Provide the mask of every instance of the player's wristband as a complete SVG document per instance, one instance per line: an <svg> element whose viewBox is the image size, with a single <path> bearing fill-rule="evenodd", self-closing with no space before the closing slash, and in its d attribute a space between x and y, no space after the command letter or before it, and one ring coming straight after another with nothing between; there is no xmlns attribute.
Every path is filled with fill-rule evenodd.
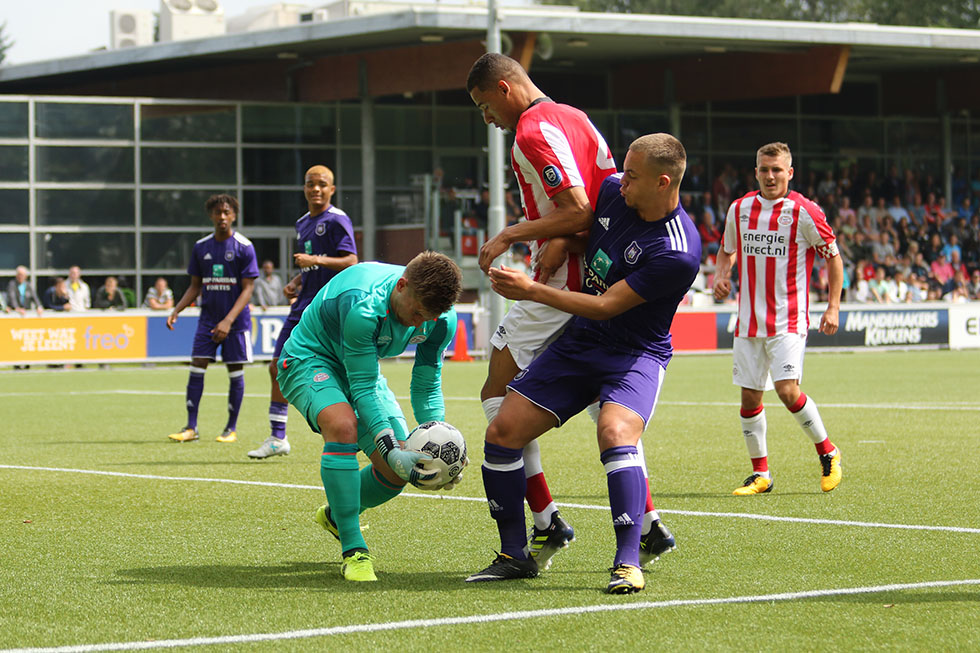
<svg viewBox="0 0 980 653"><path fill-rule="evenodd" d="M375 444L378 451L387 462L390 452L400 448L392 428L385 428L375 435Z"/></svg>

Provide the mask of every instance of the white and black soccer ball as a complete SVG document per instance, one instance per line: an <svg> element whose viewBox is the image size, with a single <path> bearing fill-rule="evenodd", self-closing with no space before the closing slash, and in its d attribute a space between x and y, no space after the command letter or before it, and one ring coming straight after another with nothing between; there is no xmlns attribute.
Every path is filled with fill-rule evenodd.
<svg viewBox="0 0 980 653"><path fill-rule="evenodd" d="M466 443L460 431L450 424L440 421L431 421L419 425L409 435L406 442L406 448L431 455L432 460L420 463L425 469L439 469L439 475L426 486L440 487L448 483L461 473L468 461Z"/></svg>

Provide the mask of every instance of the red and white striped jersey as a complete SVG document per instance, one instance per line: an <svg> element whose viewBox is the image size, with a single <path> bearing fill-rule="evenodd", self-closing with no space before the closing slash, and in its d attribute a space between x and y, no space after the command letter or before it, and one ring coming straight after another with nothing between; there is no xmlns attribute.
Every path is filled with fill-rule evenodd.
<svg viewBox="0 0 980 653"><path fill-rule="evenodd" d="M839 255L835 236L819 206L796 191L776 200L767 200L757 190L733 202L728 210L722 244L728 254L736 252L739 275L738 317L735 335L739 337L766 337L790 333L806 334L809 326L808 315L809 284L815 253L826 259Z"/></svg>
<svg viewBox="0 0 980 653"><path fill-rule="evenodd" d="M512 164L519 186L526 219L535 220L552 212L557 206L551 198L558 193L572 187L583 187L593 209L603 180L616 171L614 159L604 139L585 113L571 106L547 101L534 104L521 114L516 128L515 139L511 154ZM548 285L576 291L581 289L582 268L580 255L571 255L566 263L549 280ZM535 264L539 247L544 241L531 243L532 260Z"/></svg>

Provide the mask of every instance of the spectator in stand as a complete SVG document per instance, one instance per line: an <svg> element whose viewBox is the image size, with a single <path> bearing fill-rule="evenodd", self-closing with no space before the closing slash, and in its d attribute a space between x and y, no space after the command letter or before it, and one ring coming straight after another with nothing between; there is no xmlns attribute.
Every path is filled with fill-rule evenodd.
<svg viewBox="0 0 980 653"><path fill-rule="evenodd" d="M931 269L922 252L918 250L912 260L911 269L911 274L923 280L927 279L931 274Z"/></svg>
<svg viewBox="0 0 980 653"><path fill-rule="evenodd" d="M282 279L275 271L274 263L270 260L266 259L262 264L260 276L255 280L251 303L265 310L270 306L284 305L288 304L284 291L284 287Z"/></svg>
<svg viewBox="0 0 980 653"><path fill-rule="evenodd" d="M722 234L714 220L712 212L705 210L702 214L702 218L699 222L698 229L701 238L703 250L710 255L715 255L718 250Z"/></svg>
<svg viewBox="0 0 980 653"><path fill-rule="evenodd" d="M980 269L974 269L972 273L967 287L970 298L974 300L980 300Z"/></svg>
<svg viewBox="0 0 980 653"><path fill-rule="evenodd" d="M953 278L955 271L953 267L941 252L936 259L930 265L932 276L940 285L944 285L948 281Z"/></svg>
<svg viewBox="0 0 980 653"><path fill-rule="evenodd" d="M963 257L964 262L970 266L975 266L980 265L980 215L974 215L969 224L965 227L962 239L964 248Z"/></svg>
<svg viewBox="0 0 980 653"><path fill-rule="evenodd" d="M118 287L118 279L113 276L107 277L103 286L98 289L94 303L94 308L109 309L115 309L122 310L127 308L127 302L125 297Z"/></svg>
<svg viewBox="0 0 980 653"><path fill-rule="evenodd" d="M905 280L905 274L901 271L896 271L892 279L887 280L888 286L888 303L907 303L909 300L909 287Z"/></svg>
<svg viewBox="0 0 980 653"><path fill-rule="evenodd" d="M15 278L9 282L6 293L6 302L9 311L16 312L22 316L26 315L27 310L35 308L38 315L42 314L43 308L35 290L29 279L29 270L24 266L18 266L15 270Z"/></svg>
<svg viewBox="0 0 980 653"><path fill-rule="evenodd" d="M926 209L922 202L922 197L921 193L916 192L908 209L909 216L911 221L918 225L924 224L925 220Z"/></svg>
<svg viewBox="0 0 980 653"><path fill-rule="evenodd" d="M952 262L954 251L957 256L958 260L962 260L962 252L957 235L954 233L949 238L948 242L940 249L943 256L945 256L948 261Z"/></svg>
<svg viewBox="0 0 980 653"><path fill-rule="evenodd" d="M941 209L935 193L931 192L927 194L927 200L924 206L924 220L923 224L927 232L930 231L936 231L938 228L937 215Z"/></svg>
<svg viewBox="0 0 980 653"><path fill-rule="evenodd" d="M967 267L963 263L959 250L952 250L949 258L949 262L954 272L954 275L958 273L962 273L965 279L968 275Z"/></svg>
<svg viewBox="0 0 980 653"><path fill-rule="evenodd" d="M937 200L937 206L934 214L935 220L935 229L940 230L945 223L955 214L947 208L945 197L939 196Z"/></svg>
<svg viewBox="0 0 980 653"><path fill-rule="evenodd" d="M967 278L961 271L957 271L953 279L944 286L942 299L947 302L954 303L964 303L969 301L969 292L967 288Z"/></svg>
<svg viewBox="0 0 980 653"><path fill-rule="evenodd" d="M843 195L840 202L840 206L837 213L840 220L841 228L845 230L849 235L854 233L857 227L857 214L851 206L850 196Z"/></svg>
<svg viewBox="0 0 980 653"><path fill-rule="evenodd" d="M161 276L156 279L154 285L148 289L142 307L154 310L168 310L173 308L174 302L173 291L169 288L167 280Z"/></svg>
<svg viewBox="0 0 980 653"><path fill-rule="evenodd" d="M67 287L73 311L83 311L91 308L91 296L90 289L87 283L81 279L81 274L79 266L73 266L69 268Z"/></svg>
<svg viewBox="0 0 980 653"><path fill-rule="evenodd" d="M891 234L887 231L882 231L877 234L877 237L872 239L871 250L871 257L875 264L880 265L884 264L888 256L894 257L896 253L891 240Z"/></svg>
<svg viewBox="0 0 980 653"><path fill-rule="evenodd" d="M43 306L45 308L61 312L67 311L71 311L71 305L66 284L65 279L61 277L56 277L52 285L43 293Z"/></svg>
<svg viewBox="0 0 980 653"><path fill-rule="evenodd" d="M824 177L817 185L816 192L819 197L823 198L823 197L836 195L838 187L838 185L833 175L833 170L828 170L824 172Z"/></svg>
<svg viewBox="0 0 980 653"><path fill-rule="evenodd" d="M890 301L888 291L888 283L886 279L886 272L884 266L878 266L875 270L874 277L868 281L868 286L869 294L868 301L872 303L887 303Z"/></svg>
<svg viewBox="0 0 980 653"><path fill-rule="evenodd" d="M923 245L923 251L927 260L931 263L937 259L941 253L944 245L941 237L937 232L933 232L927 241Z"/></svg>
<svg viewBox="0 0 980 653"><path fill-rule="evenodd" d="M863 232L868 236L877 231L877 216L873 197L870 193L866 193L863 198L861 206L857 210L858 229Z"/></svg>
<svg viewBox="0 0 980 653"><path fill-rule="evenodd" d="M968 221L972 216L974 212L972 205L970 196L965 196L960 203L959 207L957 209L955 216L951 216L951 218L962 218Z"/></svg>
<svg viewBox="0 0 980 653"><path fill-rule="evenodd" d="M975 178L970 182L970 193L973 199L974 205L980 206L980 168L978 168L976 172Z"/></svg>
<svg viewBox="0 0 980 653"><path fill-rule="evenodd" d="M910 169L905 169L902 191L902 203L907 206L913 205L914 200L914 196L919 193L918 181L914 172Z"/></svg>
<svg viewBox="0 0 980 653"><path fill-rule="evenodd" d="M712 201L712 196L710 192L704 192L702 195L702 211L710 211L712 215L713 222L718 223L717 215L717 211Z"/></svg>
<svg viewBox="0 0 980 653"><path fill-rule="evenodd" d="M943 190L939 184L935 180L934 174L926 174L925 178L920 185L920 192L927 197L931 194L937 197L943 195Z"/></svg>
<svg viewBox="0 0 980 653"><path fill-rule="evenodd" d="M731 187L735 177L735 172L732 164L724 164L721 172L716 178L712 187L712 194L716 203L715 205L717 212L726 212L732 198Z"/></svg>
<svg viewBox="0 0 980 653"><path fill-rule="evenodd" d="M896 195L892 200L892 204L888 209L888 213L896 224L900 223L903 220L909 220L910 216L908 211L902 204L902 199L901 195Z"/></svg>

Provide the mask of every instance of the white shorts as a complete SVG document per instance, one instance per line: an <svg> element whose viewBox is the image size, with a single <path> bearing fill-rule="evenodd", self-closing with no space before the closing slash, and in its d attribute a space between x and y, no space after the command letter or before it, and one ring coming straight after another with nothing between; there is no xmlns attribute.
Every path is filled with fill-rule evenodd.
<svg viewBox="0 0 980 653"><path fill-rule="evenodd" d="M733 383L741 387L756 390L770 390L774 388L773 381L792 379L802 381L806 336L800 334L788 333L769 337L735 337L733 348Z"/></svg>
<svg viewBox="0 0 980 653"><path fill-rule="evenodd" d="M490 339L491 344L497 349L508 348L517 366L523 370L561 334L572 316L566 313L540 303L523 300L513 304Z"/></svg>

